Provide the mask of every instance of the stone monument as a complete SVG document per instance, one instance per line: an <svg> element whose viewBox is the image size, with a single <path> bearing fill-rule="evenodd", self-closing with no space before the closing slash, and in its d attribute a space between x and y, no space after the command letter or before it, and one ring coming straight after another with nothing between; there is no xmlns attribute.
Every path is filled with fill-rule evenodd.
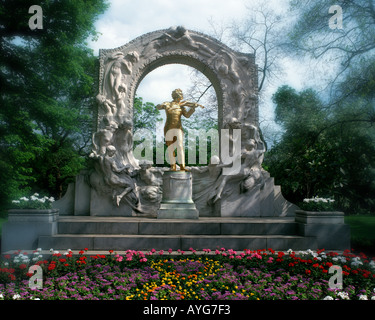
<svg viewBox="0 0 375 320"><path fill-rule="evenodd" d="M71 195L74 199L73 211L75 215L106 216L156 216L161 203L170 197L163 194L163 189L176 181L175 177L185 175L190 178L181 180L188 185L192 184L192 194L187 201L193 201L200 217L263 216L282 216L293 215L295 206L285 200L267 172L262 169L262 164L265 147L259 133L257 78L257 68L253 55L236 52L215 39L201 33L189 30L179 26L146 34L119 48L100 50L99 91L97 96L98 108L96 126L92 139L93 148L90 156L93 162L93 168L85 171L78 177ZM175 90L172 95L173 101L160 104L157 108L165 110L167 117L165 128L166 142L168 149L168 158L171 168L159 168L134 157L133 150L133 103L137 87L141 81L149 72L163 65L175 63L188 65L202 72L211 82L216 92L218 103L218 123L221 151L207 167L193 167L187 174L182 143L181 116L188 117L200 106L183 100L181 90ZM177 162L182 173L169 173L176 170L175 149L177 150ZM64 205L60 204L60 212L64 215Z"/></svg>
<svg viewBox="0 0 375 320"><path fill-rule="evenodd" d="M97 104L97 115L92 137L91 167L81 172L69 186L65 196L54 204L57 213L40 228L19 217L14 217L3 228L3 250L22 249L17 238L27 228L31 228L29 236L23 243L27 247L32 243L41 248L106 250L110 249L123 250L178 249L187 250L191 247L198 249L224 247L236 250L272 248L276 250L317 248L348 249L349 238L348 226L344 224L342 215L335 214L327 220L324 215L296 213L297 207L285 200L270 174L262 168L265 146L259 131L257 68L254 55L237 52L211 37L179 26L146 34L118 48L99 50L99 74ZM155 69L166 64L182 64L190 66L203 73L211 82L216 94L218 103L218 132L220 151L213 155L206 166L186 166L183 152L181 116L189 117L198 105L183 100L182 92L175 90L172 95L173 101L160 104L157 108L165 110L167 117L165 132L170 167L158 167L148 160L135 157L133 151L133 104L138 85L146 75Z"/></svg>

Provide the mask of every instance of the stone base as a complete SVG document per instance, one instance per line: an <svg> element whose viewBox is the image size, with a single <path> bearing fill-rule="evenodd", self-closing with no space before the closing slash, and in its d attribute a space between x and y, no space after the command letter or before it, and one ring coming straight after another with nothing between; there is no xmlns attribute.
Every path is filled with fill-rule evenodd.
<svg viewBox="0 0 375 320"><path fill-rule="evenodd" d="M194 203L161 203L157 216L158 219L198 219L199 217L199 213L197 209L196 208Z"/></svg>
<svg viewBox="0 0 375 320"><path fill-rule="evenodd" d="M157 215L157 219L199 219L199 213L192 199L192 176L190 172L180 171L166 171L163 176L163 196Z"/></svg>
<svg viewBox="0 0 375 320"><path fill-rule="evenodd" d="M300 210L296 210L295 221L297 224L297 230L299 235L306 237L316 237L318 248L332 250L343 250L350 249L350 227L344 223L344 212L313 212Z"/></svg>
<svg viewBox="0 0 375 320"><path fill-rule="evenodd" d="M15 251L19 249L34 250L38 247L38 241L41 236L54 236L57 232L57 221L59 214L59 210L53 209L55 210L8 210L8 221L3 224L2 231L1 251L4 252L11 250Z"/></svg>

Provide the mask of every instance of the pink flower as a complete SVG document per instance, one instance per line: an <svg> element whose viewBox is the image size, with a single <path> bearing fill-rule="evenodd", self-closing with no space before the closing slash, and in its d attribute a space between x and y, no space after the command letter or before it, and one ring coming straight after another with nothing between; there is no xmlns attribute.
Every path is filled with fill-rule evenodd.
<svg viewBox="0 0 375 320"><path fill-rule="evenodd" d="M160 250L159 253L159 255L163 255L164 251L165 250Z"/></svg>
<svg viewBox="0 0 375 320"><path fill-rule="evenodd" d="M268 263L272 263L273 262L273 258L271 257L270 256L267 262Z"/></svg>
<svg viewBox="0 0 375 320"><path fill-rule="evenodd" d="M168 250L169 254L171 254L173 250L171 248L169 249Z"/></svg>
<svg viewBox="0 0 375 320"><path fill-rule="evenodd" d="M140 258L140 262L146 262L148 260L146 258L142 258L141 260Z"/></svg>

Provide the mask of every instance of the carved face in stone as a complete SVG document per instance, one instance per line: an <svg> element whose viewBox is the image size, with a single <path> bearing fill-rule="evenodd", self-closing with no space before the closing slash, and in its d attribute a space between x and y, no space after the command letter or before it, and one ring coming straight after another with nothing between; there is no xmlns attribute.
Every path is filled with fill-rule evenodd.
<svg viewBox="0 0 375 320"><path fill-rule="evenodd" d="M114 146L110 145L111 146L107 146L106 151L107 155L110 157L114 156L116 152L116 148Z"/></svg>

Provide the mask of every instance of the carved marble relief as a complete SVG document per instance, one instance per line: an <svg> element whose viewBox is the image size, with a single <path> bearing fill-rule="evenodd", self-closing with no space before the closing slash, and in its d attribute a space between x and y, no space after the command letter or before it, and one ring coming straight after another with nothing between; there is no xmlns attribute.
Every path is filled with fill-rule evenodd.
<svg viewBox="0 0 375 320"><path fill-rule="evenodd" d="M94 170L90 178L92 188L101 196L111 199L113 206L121 208L122 205L129 206L137 213L149 213L149 208L156 207L161 198L162 179L163 171L168 169L152 167L152 163L140 162L133 156L133 101L138 83L152 70L162 65L170 63L183 63L196 68L206 74L211 81L218 95L219 107L219 128L241 128L241 149L239 153L241 165L240 173L224 176L221 169L232 165L217 157L208 166L191 168L193 175L193 198L204 206L211 208L228 193L228 185L235 183L239 193L245 193L256 185L262 185L262 171L261 167L264 151L264 145L259 136L256 79L256 68L253 56L236 52L214 39L203 34L179 26L146 34L119 48L107 50L100 50L100 65L97 130L93 135L93 146L91 156L94 162ZM230 186L231 191L237 189Z"/></svg>

